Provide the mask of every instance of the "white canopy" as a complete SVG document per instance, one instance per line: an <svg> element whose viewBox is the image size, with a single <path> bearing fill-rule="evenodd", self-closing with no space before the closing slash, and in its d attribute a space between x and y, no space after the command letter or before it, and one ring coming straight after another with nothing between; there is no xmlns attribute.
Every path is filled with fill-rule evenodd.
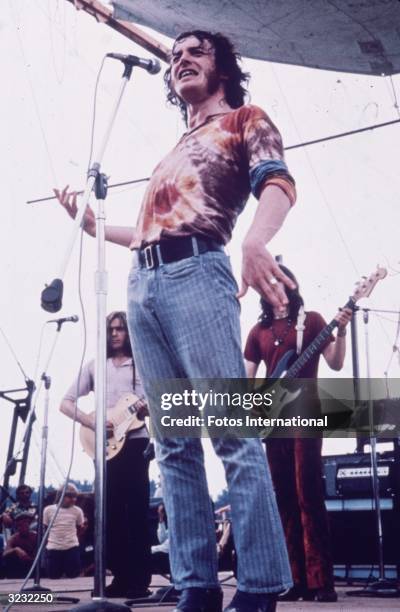
<svg viewBox="0 0 400 612"><path fill-rule="evenodd" d="M118 19L130 20L172 37L183 31L194 29L220 31L232 38L237 48L244 56L275 62L346 72L375 75L391 75L400 72L400 2L396 0L271 0L113 0L114 16Z"/></svg>

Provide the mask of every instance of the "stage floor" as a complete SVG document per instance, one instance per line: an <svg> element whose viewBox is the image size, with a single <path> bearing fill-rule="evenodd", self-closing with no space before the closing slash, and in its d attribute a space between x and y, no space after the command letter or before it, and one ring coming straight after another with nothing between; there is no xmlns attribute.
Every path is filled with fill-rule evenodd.
<svg viewBox="0 0 400 612"><path fill-rule="evenodd" d="M400 608L400 599L386 598L348 597L345 592L362 588L362 586L346 585L342 583L336 586L339 598L337 603L331 604L326 603L306 602L280 603L277 609L283 612L297 611L302 612L344 612L356 610L380 612L398 612ZM75 607L91 601L90 593L93 586L93 578L77 578L73 579L52 580L42 579L42 585L51 589L54 594L79 598L79 604L73 604L61 602L50 604L17 604L13 605L10 612L39 612L44 611L49 612L53 611L61 612L68 611ZM224 605L228 604L233 594L236 585L234 578L229 579L229 575L221 573L219 577L223 580L228 579L223 585L224 597ZM145 610L152 612L163 610L169 612L174 609L174 604L144 604L131 606L131 610ZM2 579L0 583L0 592L3 596L2 601L4 603L4 594L17 592L22 580L10 580ZM155 576L151 588L156 589L168 583L161 576ZM112 599L113 603L124 603L124 600Z"/></svg>

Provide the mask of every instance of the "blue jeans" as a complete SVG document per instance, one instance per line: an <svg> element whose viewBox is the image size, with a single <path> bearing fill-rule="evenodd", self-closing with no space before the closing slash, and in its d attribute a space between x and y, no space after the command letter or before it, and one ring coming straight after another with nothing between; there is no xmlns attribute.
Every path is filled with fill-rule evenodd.
<svg viewBox="0 0 400 612"><path fill-rule="evenodd" d="M232 274L228 258L223 252L217 251L195 256L148 270L137 267L136 259L129 275L128 294L128 319L135 361L149 401L150 414L155 418L161 409L151 401L152 380L180 378L245 378L240 335L239 304L235 295L238 289ZM233 532L238 560L238 589L255 593L279 592L292 585L290 570L284 537L266 458L259 439L212 439L214 449L224 464L231 506ZM156 441L156 456L161 471L165 504L169 523L171 568L176 588L201 587L210 588L218 586L215 526L205 473L203 451L200 438L161 438Z"/></svg>

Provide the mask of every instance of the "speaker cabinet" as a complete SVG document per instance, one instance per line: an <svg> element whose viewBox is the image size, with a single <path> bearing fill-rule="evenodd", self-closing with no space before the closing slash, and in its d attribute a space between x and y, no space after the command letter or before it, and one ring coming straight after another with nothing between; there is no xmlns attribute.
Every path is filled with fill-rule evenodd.
<svg viewBox="0 0 400 612"><path fill-rule="evenodd" d="M378 564L379 560L377 519L372 496L370 458L366 453L353 453L355 454L323 457L326 500L325 501L328 513L331 537L332 552L334 564L347 566L358 565L370 566ZM384 564L400 567L400 513L397 483L399 469L392 453L382 453L378 458L378 467L381 515L383 536L383 554Z"/></svg>

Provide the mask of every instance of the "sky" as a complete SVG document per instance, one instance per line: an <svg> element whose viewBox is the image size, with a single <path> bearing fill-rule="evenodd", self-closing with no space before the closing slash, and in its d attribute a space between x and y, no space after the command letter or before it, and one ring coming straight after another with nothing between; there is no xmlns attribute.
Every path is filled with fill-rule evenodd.
<svg viewBox="0 0 400 612"><path fill-rule="evenodd" d="M0 391L24 387L24 378L16 362L16 357L28 377L34 379L45 371L51 378L49 397L49 449L46 468L46 482L59 485L69 464L73 425L57 410L63 395L78 371L84 340L83 318L78 296L78 243L74 249L66 270L63 308L56 316L79 315L79 323L66 323L58 335L54 324L44 323L53 317L40 308L40 295L44 285L56 277L64 262L73 224L54 201L29 205L26 201L51 195L53 186L83 189L89 156L95 82L104 55L109 52L128 53L149 57L147 52L63 0L4 0L0 5L0 56L3 91L0 101L0 131L2 139L0 230L1 259L0 344ZM377 285L371 297L359 305L391 312L369 314L370 377L399 379L399 353L395 350L400 295L399 214L400 175L398 171L400 124L288 152L287 163L297 183L298 199L283 228L270 244L271 253L283 255L283 260L297 275L308 310L318 310L329 321L352 293L356 281L374 271L378 263L388 268L388 276ZM251 72L251 102L264 108L279 128L286 146L399 118L400 77L386 78L337 73L244 59L244 67ZM166 106L162 75L151 76L137 68L128 84L103 162L103 168L112 183L147 177L185 130L178 111ZM94 279L96 260L95 240L84 238L81 288L87 328L86 360L94 356L96 337ZM107 59L101 74L96 105L95 152L101 141L120 86L122 70L120 63ZM107 243L108 311L126 308L126 281L131 258L128 250ZM146 184L111 190L106 203L107 223L134 226ZM257 202L251 198L240 218L228 250L236 276L240 277L241 243L252 219ZM38 485L40 436L45 400L42 391L36 397L37 414L26 482ZM13 406L0 398L0 472L4 470ZM244 342L259 313L259 297L251 290L242 301L242 335ZM207 445L206 458L211 493L215 496L224 485L223 470ZM77 441L71 476L78 479L92 479L92 465ZM358 315L360 375L367 376L365 326ZM324 453L353 452L355 440L328 440L324 445ZM350 349L341 376L352 376ZM93 396L81 402L81 409L93 410ZM332 372L321 362L320 376L333 376ZM170 40L152 31L154 36L169 45ZM150 474L157 480L157 469L153 461ZM50 363L48 357L56 335L57 340Z"/></svg>

